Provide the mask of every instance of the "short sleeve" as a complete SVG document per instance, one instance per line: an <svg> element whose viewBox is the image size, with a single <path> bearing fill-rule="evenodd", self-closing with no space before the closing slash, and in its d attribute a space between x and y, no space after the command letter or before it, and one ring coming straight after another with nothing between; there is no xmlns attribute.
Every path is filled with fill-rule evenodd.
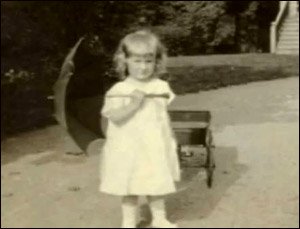
<svg viewBox="0 0 300 229"><path fill-rule="evenodd" d="M124 103L124 99L121 97L109 97L109 95L122 94L120 85L119 84L115 84L111 89L109 89L105 95L104 102L104 104L101 110L101 115L108 117L107 112L113 109L116 109L122 107Z"/></svg>
<svg viewBox="0 0 300 229"><path fill-rule="evenodd" d="M176 97L176 95L171 88L168 82L166 82L166 88L167 92L169 95L168 104L170 104Z"/></svg>

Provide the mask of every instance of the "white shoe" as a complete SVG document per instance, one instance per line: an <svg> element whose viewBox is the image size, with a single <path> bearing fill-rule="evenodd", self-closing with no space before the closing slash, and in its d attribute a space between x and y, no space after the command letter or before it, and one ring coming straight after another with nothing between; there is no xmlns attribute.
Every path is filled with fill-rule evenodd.
<svg viewBox="0 0 300 229"><path fill-rule="evenodd" d="M152 227L157 228L178 228L177 224L169 222L167 219L162 219L164 220L154 220L152 223Z"/></svg>
<svg viewBox="0 0 300 229"><path fill-rule="evenodd" d="M121 228L136 228L136 225L134 224L125 224L123 223Z"/></svg>

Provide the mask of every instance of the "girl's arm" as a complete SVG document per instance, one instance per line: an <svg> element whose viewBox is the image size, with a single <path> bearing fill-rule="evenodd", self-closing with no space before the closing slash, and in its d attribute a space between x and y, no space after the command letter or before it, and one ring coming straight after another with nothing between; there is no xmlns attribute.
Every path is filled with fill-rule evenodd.
<svg viewBox="0 0 300 229"><path fill-rule="evenodd" d="M119 108L113 109L106 111L104 115L110 120L114 123L119 125L123 123L133 116L142 105L144 100L145 95L146 94L138 90L136 90L131 93L132 99L132 101L127 105Z"/></svg>

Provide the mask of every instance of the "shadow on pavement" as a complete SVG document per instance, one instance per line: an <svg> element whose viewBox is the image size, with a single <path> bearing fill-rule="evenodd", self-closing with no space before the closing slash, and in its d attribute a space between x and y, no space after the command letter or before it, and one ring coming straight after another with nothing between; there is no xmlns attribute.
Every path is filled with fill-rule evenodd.
<svg viewBox="0 0 300 229"><path fill-rule="evenodd" d="M208 188L205 180L201 180L193 179L198 169L186 169L184 178L192 180L182 181L189 183L186 189L168 197L166 202L166 206L169 220L175 222L183 219L188 221L191 220L197 220L208 217L215 208L226 193L226 192L248 169L246 165L240 164L237 161L238 153L235 147L217 147L215 151L216 168L214 174L214 182L211 189ZM139 225L139 227L148 227L151 221L151 214L148 206L145 204L141 206L141 217L143 220Z"/></svg>

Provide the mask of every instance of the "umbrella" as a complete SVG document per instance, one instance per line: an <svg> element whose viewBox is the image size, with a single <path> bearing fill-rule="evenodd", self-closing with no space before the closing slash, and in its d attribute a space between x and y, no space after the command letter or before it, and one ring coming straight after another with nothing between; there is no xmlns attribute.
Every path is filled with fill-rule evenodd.
<svg viewBox="0 0 300 229"><path fill-rule="evenodd" d="M79 46L83 40L84 39L83 37L79 39L79 40L71 50L67 56L66 57L61 68L60 74L57 81L55 83L53 88L54 90L54 100L55 110L54 116L59 123L62 127L67 128L66 117L65 105L66 95L66 91L68 83L71 77L74 73L74 64L73 59L76 52Z"/></svg>
<svg viewBox="0 0 300 229"><path fill-rule="evenodd" d="M114 83L114 79L108 79L101 74L101 70L103 73L103 57L90 54L83 46L85 38L81 37L71 49L63 62L59 76L53 87L54 95L54 117L58 122L68 133L77 145L85 152L90 143L95 140L104 137L104 135L101 129L101 117L99 112L103 104L103 96L106 89Z"/></svg>
<svg viewBox="0 0 300 229"><path fill-rule="evenodd" d="M77 145L85 152L91 142L99 138L103 138L107 123L105 119L101 117L100 112L103 102L105 91L118 80L100 75L103 72L105 61L103 57L89 53L84 47L84 41L87 38L81 37L70 51L63 62L59 76L53 87L54 93L54 106L55 112L54 117L62 127L66 130ZM148 97L154 97L158 96L168 98L168 94L149 94ZM127 95L114 95L117 96L129 96Z"/></svg>

